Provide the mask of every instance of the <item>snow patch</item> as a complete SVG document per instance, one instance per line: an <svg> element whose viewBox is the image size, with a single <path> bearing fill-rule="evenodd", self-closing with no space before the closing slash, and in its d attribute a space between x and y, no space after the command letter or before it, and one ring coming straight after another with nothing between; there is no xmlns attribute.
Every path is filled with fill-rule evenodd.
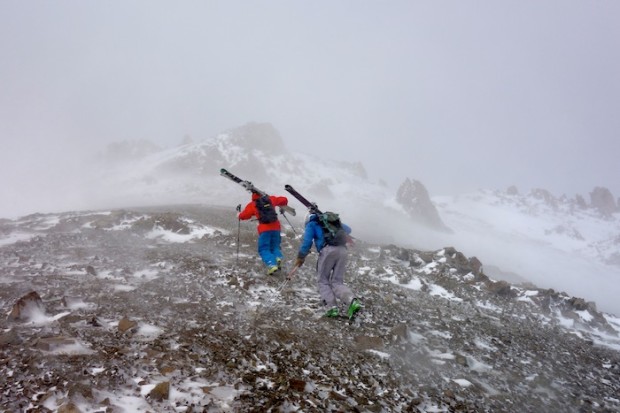
<svg viewBox="0 0 620 413"><path fill-rule="evenodd" d="M0 238L0 247L2 246L14 244L21 241L28 241L38 235L34 233L15 232L17 233L12 233L8 236L6 237Z"/></svg>
<svg viewBox="0 0 620 413"><path fill-rule="evenodd" d="M473 383L468 380L464 379L453 379L452 381L461 386L462 387L469 387L473 385Z"/></svg>
<svg viewBox="0 0 620 413"><path fill-rule="evenodd" d="M452 293L448 291L444 288L438 285L434 284L430 284L429 287L429 294L434 296L438 296L440 297L451 301L462 302L463 300Z"/></svg>

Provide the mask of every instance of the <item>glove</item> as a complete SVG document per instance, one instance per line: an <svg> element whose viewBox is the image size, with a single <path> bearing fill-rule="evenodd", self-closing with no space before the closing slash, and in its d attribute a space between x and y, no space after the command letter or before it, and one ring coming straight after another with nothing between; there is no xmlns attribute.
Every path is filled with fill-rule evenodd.
<svg viewBox="0 0 620 413"><path fill-rule="evenodd" d="M299 257L296 259L295 266L300 267L302 266L305 260L305 258Z"/></svg>
<svg viewBox="0 0 620 413"><path fill-rule="evenodd" d="M238 204L236 208L236 211L241 212L241 204Z"/></svg>

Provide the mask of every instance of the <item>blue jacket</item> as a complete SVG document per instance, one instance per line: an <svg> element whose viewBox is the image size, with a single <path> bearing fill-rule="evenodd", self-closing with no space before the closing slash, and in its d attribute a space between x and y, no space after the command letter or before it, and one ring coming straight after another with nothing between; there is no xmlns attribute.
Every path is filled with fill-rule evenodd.
<svg viewBox="0 0 620 413"><path fill-rule="evenodd" d="M313 241L317 251L320 252L325 245L323 230L317 220L316 215L312 215L309 221L306 225L301 246L298 255L301 258L305 258L309 253L312 247ZM351 229L348 225L341 223L342 227L348 235L351 233Z"/></svg>

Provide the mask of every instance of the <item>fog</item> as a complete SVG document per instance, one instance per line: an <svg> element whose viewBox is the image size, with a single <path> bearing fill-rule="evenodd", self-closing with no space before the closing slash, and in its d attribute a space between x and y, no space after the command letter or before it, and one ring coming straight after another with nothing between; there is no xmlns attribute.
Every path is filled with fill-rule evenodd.
<svg viewBox="0 0 620 413"><path fill-rule="evenodd" d="M406 176L422 181L432 195L452 194L482 188L545 188L558 195L586 194L595 186L607 186L617 198L620 194L619 138L620 124L620 4L616 0L591 2L579 1L462 2L372 1L183 1L86 2L65 0L57 2L0 2L0 134L1 217L47 209L44 205L79 207L84 201L79 190L70 191L72 180L89 172L89 155L113 141L147 139L164 147L176 145L187 135L198 141L250 121L270 122L280 131L289 150L363 163L370 176L396 187Z"/></svg>

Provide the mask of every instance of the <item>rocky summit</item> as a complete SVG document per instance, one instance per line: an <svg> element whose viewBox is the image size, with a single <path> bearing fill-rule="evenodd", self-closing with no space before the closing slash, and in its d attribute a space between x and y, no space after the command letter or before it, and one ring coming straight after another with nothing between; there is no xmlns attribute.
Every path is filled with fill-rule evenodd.
<svg viewBox="0 0 620 413"><path fill-rule="evenodd" d="M283 248L287 261L283 274L269 277L257 256L255 223L236 221L234 208L195 205L32 215L0 222L0 304L7 315L0 320L0 410L4 412L519 412L620 412L620 318L597 310L596 304L561 292L494 280L485 275L481 261L448 247L426 252L392 245L378 245L358 239L350 250L346 279L365 306L355 321L325 318L319 302L315 278L316 253L287 281L286 276L300 243L301 221L283 222Z"/></svg>

